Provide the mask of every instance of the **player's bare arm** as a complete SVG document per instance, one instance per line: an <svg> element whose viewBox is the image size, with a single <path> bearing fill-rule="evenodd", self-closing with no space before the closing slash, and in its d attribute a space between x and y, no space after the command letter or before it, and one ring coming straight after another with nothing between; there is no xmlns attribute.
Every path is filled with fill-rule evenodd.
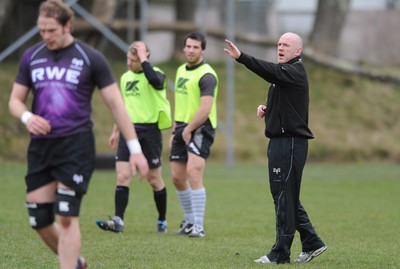
<svg viewBox="0 0 400 269"><path fill-rule="evenodd" d="M29 88L23 85L16 83L14 83L12 91L10 96L9 103L9 110L12 115L16 118L20 119L25 125L29 132L35 135L45 135L51 131L51 126L49 121L38 115L32 114L28 109L26 105L26 101L29 93Z"/></svg>
<svg viewBox="0 0 400 269"><path fill-rule="evenodd" d="M208 118L211 111L212 106L214 97L212 96L202 96L200 99L200 107L196 113L195 114L192 120L185 128L182 133L182 137L187 145L190 141L191 137L191 133L204 123Z"/></svg>
<svg viewBox="0 0 400 269"><path fill-rule="evenodd" d="M142 152L141 147L137 139L137 136L130 119L126 111L120 91L116 82L104 88L100 90L101 94L107 105L112 113L118 127L121 132L126 140L131 154L130 161L132 171L132 175L136 175L137 169L141 175L140 179L142 180L148 173L149 169L147 161Z"/></svg>

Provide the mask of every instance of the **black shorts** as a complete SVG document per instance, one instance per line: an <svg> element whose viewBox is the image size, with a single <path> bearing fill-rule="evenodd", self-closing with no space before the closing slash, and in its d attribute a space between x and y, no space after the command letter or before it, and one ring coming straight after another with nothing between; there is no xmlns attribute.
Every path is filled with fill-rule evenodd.
<svg viewBox="0 0 400 269"><path fill-rule="evenodd" d="M143 130L136 130L137 136L142 149L143 153L147 160L150 169L152 169L160 167L162 163L161 161L162 147L162 136L161 131L157 128L153 129ZM129 162L130 153L124 138L121 133L119 140L117 152L115 159L118 161Z"/></svg>
<svg viewBox="0 0 400 269"><path fill-rule="evenodd" d="M47 139L31 139L28 149L28 171L25 178L27 191L28 193L53 181L58 181L81 194L86 193L89 182L94 169L95 159L95 142L93 133L89 132L85 132L66 137Z"/></svg>
<svg viewBox="0 0 400 269"><path fill-rule="evenodd" d="M183 126L176 128L172 143L172 146L169 158L170 161L175 161L186 162L188 159L188 151L196 155L205 159L209 157L210 153L210 149L214 141L215 135L215 129L212 128L211 124L208 119L207 121L193 132L192 133L192 137L189 145L186 145L182 138L182 133L185 126Z"/></svg>

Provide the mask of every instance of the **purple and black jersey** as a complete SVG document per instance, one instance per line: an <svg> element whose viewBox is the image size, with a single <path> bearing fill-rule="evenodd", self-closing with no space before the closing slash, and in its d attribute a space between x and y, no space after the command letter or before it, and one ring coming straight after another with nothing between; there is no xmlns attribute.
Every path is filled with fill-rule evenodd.
<svg viewBox="0 0 400 269"><path fill-rule="evenodd" d="M50 121L52 128L50 134L38 136L32 135L32 138L48 138L63 137L82 132L91 131L92 127L91 114L92 109L91 104L91 99L95 87L103 88L115 82L115 80L110 68L105 58L100 52L80 41L75 41L69 46L59 50L49 50L44 42L40 43L30 48L24 53L19 66L19 71L16 80L17 83L27 86L32 90L33 94L32 112Z"/></svg>

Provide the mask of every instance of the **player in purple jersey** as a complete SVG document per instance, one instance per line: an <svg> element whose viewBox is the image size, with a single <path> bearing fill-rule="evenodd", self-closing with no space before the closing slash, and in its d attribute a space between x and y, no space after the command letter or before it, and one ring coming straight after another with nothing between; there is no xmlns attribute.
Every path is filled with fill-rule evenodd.
<svg viewBox="0 0 400 269"><path fill-rule="evenodd" d="M24 123L31 136L28 152L28 170L25 178L27 195L26 200L29 216L29 222L45 243L59 258L60 268L86 268L86 261L80 256L81 236L79 221L79 213L82 197L87 191L88 184L94 168L95 156L95 146L90 117L92 109L91 100L94 89L98 86L101 95L111 112L119 129L126 139L130 153L130 165L134 176L138 169L143 178L148 172L148 164L143 154L134 129L125 109L119 88L104 57L101 53L85 44L74 39L71 32L73 12L62 0L48 0L41 3L37 24L43 41L27 50L23 55L9 101L10 113ZM26 103L30 90L33 94L32 111L28 111ZM57 214L57 223L54 219Z"/></svg>

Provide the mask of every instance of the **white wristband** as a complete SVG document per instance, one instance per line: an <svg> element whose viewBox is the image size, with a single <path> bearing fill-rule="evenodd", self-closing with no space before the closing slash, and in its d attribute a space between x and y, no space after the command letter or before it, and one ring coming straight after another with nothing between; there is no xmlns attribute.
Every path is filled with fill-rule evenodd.
<svg viewBox="0 0 400 269"><path fill-rule="evenodd" d="M127 146L130 152L130 154L137 154L142 153L141 145L140 144L138 140L139 139L131 139L126 142L127 144Z"/></svg>
<svg viewBox="0 0 400 269"><path fill-rule="evenodd" d="M21 117L21 122L26 125L28 121L33 115L30 111L27 111L23 112L23 113Z"/></svg>

